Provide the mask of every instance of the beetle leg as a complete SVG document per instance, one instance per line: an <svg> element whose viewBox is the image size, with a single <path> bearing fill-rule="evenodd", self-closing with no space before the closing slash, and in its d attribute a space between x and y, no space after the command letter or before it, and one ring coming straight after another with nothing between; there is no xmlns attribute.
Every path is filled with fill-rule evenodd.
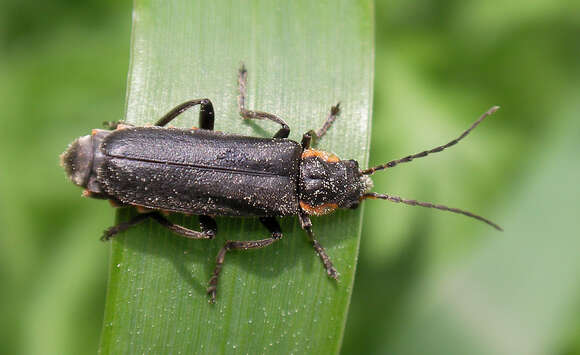
<svg viewBox="0 0 580 355"><path fill-rule="evenodd" d="M204 215L199 215L199 221L201 232L207 236L209 237L206 239L213 239L217 233L217 224L214 218Z"/></svg>
<svg viewBox="0 0 580 355"><path fill-rule="evenodd" d="M210 100L207 100L207 102L202 102L199 115L199 128L209 130L214 130L214 120L215 118L213 106Z"/></svg>
<svg viewBox="0 0 580 355"><path fill-rule="evenodd" d="M305 150L310 149L311 145L312 137L311 131L304 133L302 138L301 145L303 150Z"/></svg>
<svg viewBox="0 0 580 355"><path fill-rule="evenodd" d="M320 258L326 270L328 276L338 281L339 274L333 265L331 261L324 248L316 239L313 231L312 230L312 224L310 219L307 214L300 213L299 217L302 229L306 231L313 246Z"/></svg>
<svg viewBox="0 0 580 355"><path fill-rule="evenodd" d="M124 231L150 218L152 218L164 227L181 236L192 239L213 239L217 231L217 226L213 218L206 216L200 216L200 224L201 232L192 230L182 226L173 223L157 211L137 215L127 222L123 222L111 227L106 230L101 238L102 241L107 241L119 233Z"/></svg>
<svg viewBox="0 0 580 355"><path fill-rule="evenodd" d="M303 135L302 143L303 149L308 149L310 146L310 140L315 137L315 141L319 140L325 135L327 131L332 125L339 115L340 113L340 103L335 104L337 105L331 107L330 112L322 127L316 131L312 130L309 131ZM305 147L305 139L307 135L309 136L307 144L307 147Z"/></svg>
<svg viewBox="0 0 580 355"><path fill-rule="evenodd" d="M273 217L261 217L260 220L263 225L268 229L271 234L270 238L260 240L244 241L227 241L218 254L216 258L216 265L212 277L210 278L209 285L207 289L207 292L210 298L209 303L215 303L219 275L222 269L225 257L227 252L233 250L243 250L263 248L272 244L283 237L279 222Z"/></svg>
<svg viewBox="0 0 580 355"><path fill-rule="evenodd" d="M116 235L140 223L149 218L151 213L145 214L139 214L137 215L127 222L123 222L108 228L104 232L101 238L101 241L107 241Z"/></svg>
<svg viewBox="0 0 580 355"><path fill-rule="evenodd" d="M213 130L214 124L214 112L212 102L208 99L197 99L185 102L175 107L166 114L155 123L155 126L159 126L163 127L188 109L197 105L201 105L199 117L199 122L200 128L209 130Z"/></svg>
<svg viewBox="0 0 580 355"><path fill-rule="evenodd" d="M239 112L240 116L244 119L265 119L270 120L281 125L281 127L273 137L276 138L287 138L290 133L290 128L283 119L273 114L265 112L259 111L247 110L245 105L247 94L246 86L247 82L247 70L243 64L239 71L238 77L239 91L238 102Z"/></svg>

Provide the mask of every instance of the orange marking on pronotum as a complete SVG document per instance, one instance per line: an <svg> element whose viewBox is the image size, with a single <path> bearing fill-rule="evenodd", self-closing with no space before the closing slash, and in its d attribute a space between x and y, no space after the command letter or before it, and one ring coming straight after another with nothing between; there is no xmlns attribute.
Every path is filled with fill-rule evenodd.
<svg viewBox="0 0 580 355"><path fill-rule="evenodd" d="M302 159L310 157L318 157L327 162L334 163L339 162L340 160L336 155L324 151L320 151L312 149L307 149L303 151L302 155Z"/></svg>
<svg viewBox="0 0 580 355"><path fill-rule="evenodd" d="M318 215L316 216L328 214L332 212L338 208L338 205L334 203L329 203L318 206L312 206L302 201L299 202L301 208L307 213L310 215Z"/></svg>

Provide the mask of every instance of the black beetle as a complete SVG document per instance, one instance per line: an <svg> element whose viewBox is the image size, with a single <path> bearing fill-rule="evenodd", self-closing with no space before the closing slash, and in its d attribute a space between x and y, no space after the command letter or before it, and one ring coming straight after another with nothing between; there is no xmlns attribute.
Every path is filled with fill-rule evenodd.
<svg viewBox="0 0 580 355"><path fill-rule="evenodd" d="M328 214L338 208L356 208L363 199L385 199L394 202L433 208L461 214L478 219L501 231L498 225L480 216L459 209L371 192L372 183L368 174L441 151L459 142L485 118L499 108L494 106L457 138L444 145L361 171L355 160L342 160L330 153L311 149L311 140L322 138L339 114L339 104L331 108L330 113L321 129L304 133L301 144L288 139L290 128L282 119L270 113L247 110L245 106L247 72L243 66L238 75L239 91L238 103L241 116L246 119L267 119L282 125L272 139L241 136L213 131L214 115L212 103L207 99L190 100L174 108L150 127L136 127L120 123L109 123L110 130L94 129L91 134L76 139L61 156L61 162L72 182L84 188L84 195L92 198L107 199L117 206L136 206L141 213L129 221L121 223L106 230L102 239L106 240L150 217L176 234L193 239L213 239L218 227L212 216L257 216L270 233L270 238L251 241L227 241L217 256L216 265L207 290L211 302L215 301L219 275L227 252L231 250L245 250L265 247L282 238L282 231L275 217L298 215L302 229L306 231L329 276L337 280L338 274L324 249L315 238L309 216ZM162 128L186 110L200 104L199 129ZM163 215L168 212L199 215L200 232L172 223Z"/></svg>

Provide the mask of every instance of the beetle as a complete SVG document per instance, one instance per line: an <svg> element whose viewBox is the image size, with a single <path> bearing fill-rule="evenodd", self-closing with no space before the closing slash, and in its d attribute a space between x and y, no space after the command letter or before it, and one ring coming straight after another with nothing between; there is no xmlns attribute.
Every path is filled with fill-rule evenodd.
<svg viewBox="0 0 580 355"><path fill-rule="evenodd" d="M177 235L193 239L213 239L218 231L214 216L257 217L270 233L270 238L246 241L227 241L216 256L216 264L207 289L210 303L215 302L219 277L228 251L264 248L281 239L283 235L276 217L298 216L300 224L320 258L328 276L337 280L339 275L326 252L315 236L309 216L329 214L338 208L356 209L364 199L382 199L394 202L443 210L475 218L501 230L494 222L465 210L383 194L371 192L372 182L369 176L377 171L390 168L441 151L458 143L481 122L500 107L494 106L485 113L457 138L444 145L367 169L360 169L356 160L342 160L332 153L316 150L311 147L313 140L322 138L341 112L339 104L333 106L322 127L316 131L310 130L304 134L300 143L288 139L290 128L282 118L270 113L245 109L247 71L243 65L238 74L238 107L241 118L270 120L282 126L272 138L249 137L214 131L214 110L210 99L198 99L185 102L172 109L152 126L138 127L118 122L109 124L109 129L94 129L91 134L76 139L61 156L61 163L71 181L84 189L83 196L110 200L115 206L135 206L140 213L131 219L108 228L101 239L106 240L148 219L154 220ZM184 111L200 105L199 127L190 129L164 127ZM170 212L199 216L200 232L170 222L164 215Z"/></svg>

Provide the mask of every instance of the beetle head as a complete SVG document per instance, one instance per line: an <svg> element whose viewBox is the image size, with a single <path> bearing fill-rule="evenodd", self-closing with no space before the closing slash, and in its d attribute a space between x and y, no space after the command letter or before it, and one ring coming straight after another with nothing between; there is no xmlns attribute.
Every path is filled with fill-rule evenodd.
<svg viewBox="0 0 580 355"><path fill-rule="evenodd" d="M94 153L92 139L92 135L86 135L75 140L60 157L61 161L61 165L65 170L67 175L74 184L86 188L92 168L93 157Z"/></svg>
<svg viewBox="0 0 580 355"><path fill-rule="evenodd" d="M354 160L341 160L331 154L310 149L303 152L301 165L299 186L300 190L300 206L306 213L316 215L327 214L338 208L348 208L353 209L357 208L361 200L361 196L371 188L371 180L361 174L358 163Z"/></svg>

